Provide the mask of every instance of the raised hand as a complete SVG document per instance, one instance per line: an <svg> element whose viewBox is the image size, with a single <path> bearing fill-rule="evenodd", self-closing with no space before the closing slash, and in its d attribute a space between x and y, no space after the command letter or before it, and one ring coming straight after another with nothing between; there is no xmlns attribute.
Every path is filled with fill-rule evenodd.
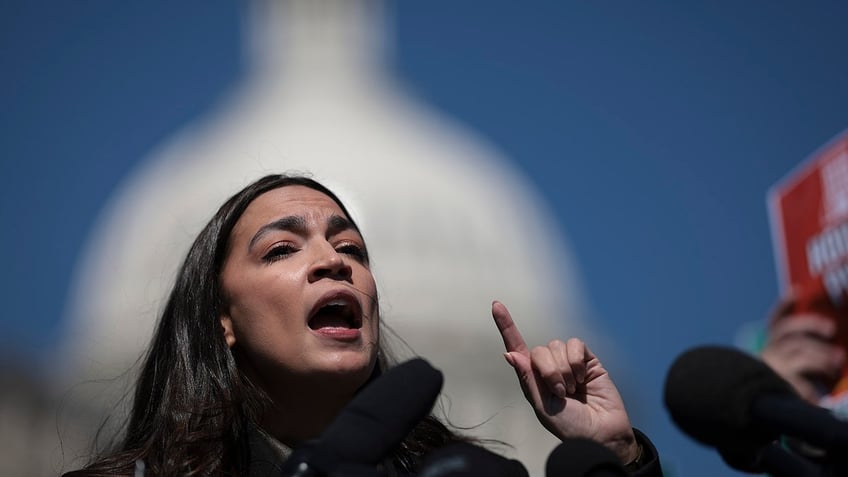
<svg viewBox="0 0 848 477"><path fill-rule="evenodd" d="M541 424L558 438L585 437L601 443L617 454L623 463L628 463L635 459L638 453L638 446L622 400L614 384L598 359L580 339L572 338L565 342L558 340L551 341L547 346L539 346L529 349L506 307L502 303L495 301L492 306L492 315L503 339L506 350L504 357L516 372L524 395L533 408Z"/></svg>

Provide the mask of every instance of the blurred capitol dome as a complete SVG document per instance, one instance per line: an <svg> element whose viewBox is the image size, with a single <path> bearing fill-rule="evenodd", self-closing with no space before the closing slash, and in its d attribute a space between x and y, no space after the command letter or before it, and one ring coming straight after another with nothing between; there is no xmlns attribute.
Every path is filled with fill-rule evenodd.
<svg viewBox="0 0 848 477"><path fill-rule="evenodd" d="M197 119L162 145L127 180L104 211L81 260L68 313L71 331L64 359L74 380L117 376L131 367L149 340L154 322L189 244L224 200L254 179L271 172L305 171L337 192L363 229L379 286L383 318L413 349L446 373L444 410L455 425L478 426L470 432L511 443L516 449L504 451L524 462L534 475L542 475L544 460L557 441L540 427L521 393L514 374L504 361L502 343L489 312L493 298L506 302L530 344L543 344L553 338L587 333L581 322L583 301L564 237L528 183L493 148L463 128L409 97L389 74L383 62L387 48L383 4L372 1L261 1L250 3L247 33L251 68L238 90L209 116Z"/></svg>

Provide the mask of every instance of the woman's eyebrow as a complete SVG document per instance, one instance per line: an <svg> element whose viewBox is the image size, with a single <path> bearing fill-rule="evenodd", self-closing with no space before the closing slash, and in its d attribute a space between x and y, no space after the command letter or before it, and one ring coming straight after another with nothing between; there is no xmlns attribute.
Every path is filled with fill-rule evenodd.
<svg viewBox="0 0 848 477"><path fill-rule="evenodd" d="M358 229L350 220L345 217L338 215L333 215L328 218L327 223L327 236L329 237L337 234L347 230L353 230L359 233Z"/></svg>
<svg viewBox="0 0 848 477"><path fill-rule="evenodd" d="M248 251L252 250L255 244L265 235L273 231L289 231L299 235L305 234L307 229L307 222L305 218L301 216L287 216L261 226L251 239L248 245Z"/></svg>

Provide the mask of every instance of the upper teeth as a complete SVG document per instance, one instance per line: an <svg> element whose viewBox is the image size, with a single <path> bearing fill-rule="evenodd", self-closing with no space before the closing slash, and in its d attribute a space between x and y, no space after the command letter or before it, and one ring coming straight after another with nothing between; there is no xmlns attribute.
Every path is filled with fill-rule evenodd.
<svg viewBox="0 0 848 477"><path fill-rule="evenodd" d="M327 303L325 306L346 306L347 304L348 303L344 300L340 299L334 299Z"/></svg>

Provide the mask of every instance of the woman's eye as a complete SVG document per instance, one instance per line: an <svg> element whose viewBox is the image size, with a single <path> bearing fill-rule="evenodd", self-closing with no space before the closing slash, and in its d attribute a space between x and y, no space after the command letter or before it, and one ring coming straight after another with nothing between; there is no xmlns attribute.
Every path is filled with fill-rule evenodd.
<svg viewBox="0 0 848 477"><path fill-rule="evenodd" d="M286 257L297 251L295 247L290 244L281 244L273 247L263 258L264 260L269 262L278 260Z"/></svg>
<svg viewBox="0 0 848 477"><path fill-rule="evenodd" d="M368 258L367 253L364 248L352 243L349 243L340 245L336 249L338 253L340 253L352 256L358 260L364 262L366 262Z"/></svg>

